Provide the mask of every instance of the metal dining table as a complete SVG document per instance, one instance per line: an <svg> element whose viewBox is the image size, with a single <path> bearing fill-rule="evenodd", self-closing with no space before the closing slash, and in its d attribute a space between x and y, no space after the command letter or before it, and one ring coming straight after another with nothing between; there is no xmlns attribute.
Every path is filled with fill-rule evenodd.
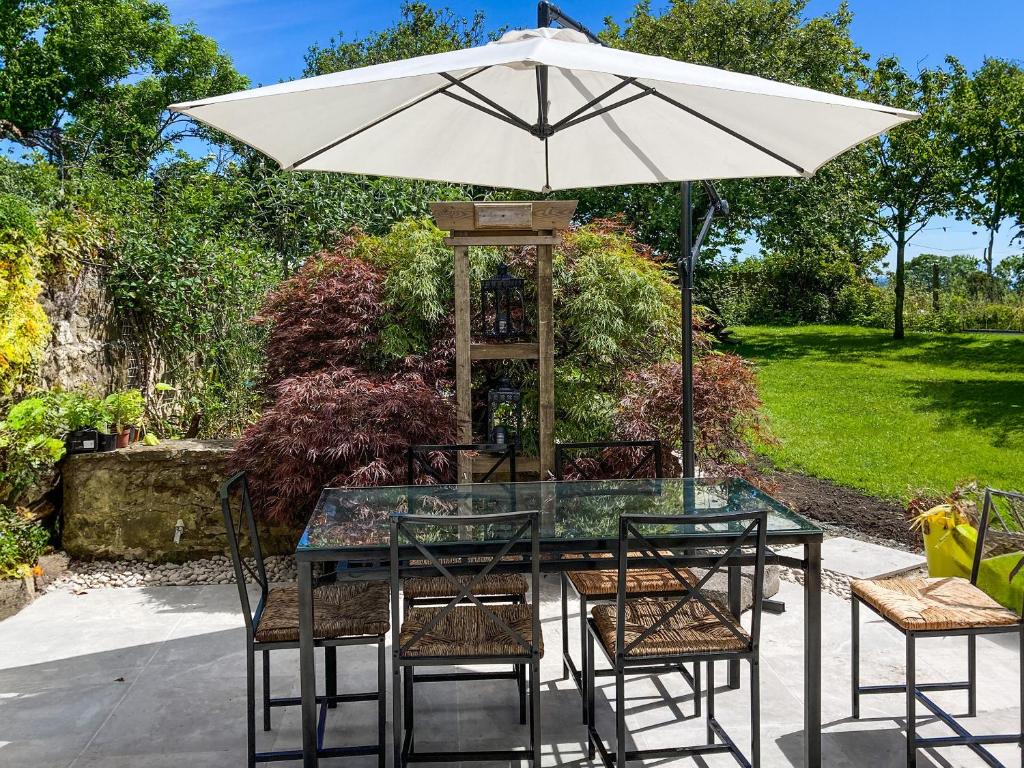
<svg viewBox="0 0 1024 768"><path fill-rule="evenodd" d="M660 479L501 483L451 485L324 488L296 550L298 569L303 756L305 767L318 766L317 714L312 604L315 565L323 564L335 578L382 579L389 573L389 520L393 513L413 512L457 516L532 510L541 512L541 571L550 572L610 567L608 559L599 555L616 551L619 515L624 514L724 514L760 510L768 510L767 540L770 551L766 562L803 570L804 604L804 766L814 768L821 765L821 529L747 482L736 478ZM453 554L472 556L475 535L470 526L452 526L463 531L441 546ZM729 610L740 616L740 570L744 562L738 560L729 567ZM530 563L513 558L501 568L526 570ZM729 685L739 686L739 669L737 663L729 669ZM715 547L715 529L707 530L708 547Z"/></svg>

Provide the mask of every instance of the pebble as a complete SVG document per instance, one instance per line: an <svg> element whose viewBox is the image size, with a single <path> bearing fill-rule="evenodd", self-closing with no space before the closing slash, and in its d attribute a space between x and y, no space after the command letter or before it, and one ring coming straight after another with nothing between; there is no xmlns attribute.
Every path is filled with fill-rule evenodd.
<svg viewBox="0 0 1024 768"><path fill-rule="evenodd" d="M181 564L163 563L151 563L137 560L123 561L82 561L72 560L64 577L49 584L45 591L65 590L76 592L92 589L108 588L220 584L234 584L234 570L231 560L226 556L215 556L208 559L193 561ZM272 582L291 582L296 580L297 574L294 558L290 556L273 556L264 559L268 580ZM246 560L253 569L255 564L251 558Z"/></svg>

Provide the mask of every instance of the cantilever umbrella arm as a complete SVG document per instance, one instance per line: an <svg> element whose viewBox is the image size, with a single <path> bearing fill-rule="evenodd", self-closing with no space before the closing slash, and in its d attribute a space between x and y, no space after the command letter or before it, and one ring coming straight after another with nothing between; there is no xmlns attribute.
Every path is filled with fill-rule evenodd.
<svg viewBox="0 0 1024 768"><path fill-rule="evenodd" d="M716 216L726 217L729 213L729 206L711 181L703 180L702 185L709 200L709 205L696 238L693 237L693 215L691 181L680 182L680 249L678 261L678 271L682 305L682 379L683 397L682 430L683 477L694 477L696 472L695 436L693 406L693 370L692 295L694 283L694 270L700 249ZM592 42L601 45L605 44L584 25L571 17L547 0L538 2L538 27L547 27L555 23L583 34ZM538 128L552 130L547 124L547 66L538 66L537 70L538 88ZM573 120L576 116L634 80L623 78L619 85L598 97L561 121L552 132ZM619 105L617 103L586 116L590 117ZM772 153L768 153L794 167L792 163ZM647 94L650 90L645 90L630 100Z"/></svg>

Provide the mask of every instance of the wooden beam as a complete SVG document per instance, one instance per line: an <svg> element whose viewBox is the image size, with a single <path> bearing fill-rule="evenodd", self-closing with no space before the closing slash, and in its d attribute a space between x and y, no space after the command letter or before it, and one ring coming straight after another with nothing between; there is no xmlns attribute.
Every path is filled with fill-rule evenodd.
<svg viewBox="0 0 1024 768"><path fill-rule="evenodd" d="M454 250L455 345L456 350L456 393L458 440L463 443L472 443L472 409L470 339L471 332L469 267L468 248L464 246L456 246ZM458 461L458 475L460 483L472 482L472 463L470 458L460 453Z"/></svg>
<svg viewBox="0 0 1024 768"><path fill-rule="evenodd" d="M518 235L494 235L484 232L479 232L460 236L445 237L444 244L451 246L516 246L545 245L549 246L558 244L560 240L559 236L526 234Z"/></svg>
<svg viewBox="0 0 1024 768"><path fill-rule="evenodd" d="M554 358L553 306L552 285L552 249L550 245L537 246L537 304L539 412L538 416L539 436L539 476L542 481L554 473L554 377L553 372Z"/></svg>
<svg viewBox="0 0 1024 768"><path fill-rule="evenodd" d="M525 202L477 202L467 201L430 203L430 209L439 228L449 231L461 230L470 231L492 227L535 231L567 229L576 210L577 200L552 200ZM530 206L530 220L526 219L526 206Z"/></svg>
<svg viewBox="0 0 1024 768"><path fill-rule="evenodd" d="M470 356L472 360L534 359L539 359L539 348L537 343L475 343L470 345Z"/></svg>

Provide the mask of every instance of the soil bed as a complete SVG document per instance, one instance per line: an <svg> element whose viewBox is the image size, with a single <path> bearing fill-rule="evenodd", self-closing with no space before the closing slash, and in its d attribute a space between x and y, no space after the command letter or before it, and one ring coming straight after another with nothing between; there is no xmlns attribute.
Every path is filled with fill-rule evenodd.
<svg viewBox="0 0 1024 768"><path fill-rule="evenodd" d="M827 480L793 472L776 472L770 477L777 486L772 495L803 516L823 524L829 530L888 545L894 544L906 550L921 551L920 535L911 531L902 504L871 496L856 490L839 486Z"/></svg>

